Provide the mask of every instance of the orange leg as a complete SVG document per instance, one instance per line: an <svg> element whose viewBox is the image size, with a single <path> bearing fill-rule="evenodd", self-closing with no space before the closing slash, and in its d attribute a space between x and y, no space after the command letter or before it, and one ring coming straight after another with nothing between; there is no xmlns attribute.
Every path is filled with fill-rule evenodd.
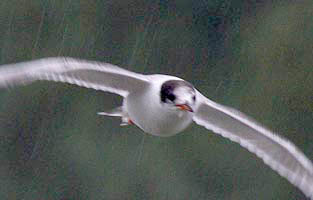
<svg viewBox="0 0 313 200"><path fill-rule="evenodd" d="M130 119L128 119L128 124L130 125L134 125L134 122Z"/></svg>

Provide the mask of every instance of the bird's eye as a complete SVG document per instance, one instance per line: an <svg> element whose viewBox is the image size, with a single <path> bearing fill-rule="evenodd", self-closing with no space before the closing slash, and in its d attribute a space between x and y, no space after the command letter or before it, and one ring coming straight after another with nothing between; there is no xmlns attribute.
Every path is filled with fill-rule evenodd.
<svg viewBox="0 0 313 200"><path fill-rule="evenodd" d="M195 95L192 97L193 101L195 101L196 100L196 96Z"/></svg>
<svg viewBox="0 0 313 200"><path fill-rule="evenodd" d="M168 94L167 98L171 101L174 101L176 98L177 97L173 94Z"/></svg>

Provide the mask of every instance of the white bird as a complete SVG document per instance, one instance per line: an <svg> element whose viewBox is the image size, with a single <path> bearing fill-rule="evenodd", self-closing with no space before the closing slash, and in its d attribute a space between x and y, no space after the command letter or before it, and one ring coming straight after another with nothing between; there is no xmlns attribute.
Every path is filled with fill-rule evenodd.
<svg viewBox="0 0 313 200"><path fill-rule="evenodd" d="M110 64L76 59L72 58L57 57L55 58L46 58L33 61L4 65L0 69L0 88L6 88L12 86L30 83L37 80L44 80L69 83L88 88L114 93L124 97L122 106L109 112L99 112L100 115L116 116L122 118L122 125L129 124L134 124L147 133L157 136L172 136L182 131L193 122L206 128L214 132L239 144L262 159L266 164L297 187L309 198L313 200L313 164L294 144L260 125L253 120L242 113L231 108L221 105L210 100L204 96L189 83L177 77L166 75L157 74L153 75L145 75L131 72Z"/></svg>

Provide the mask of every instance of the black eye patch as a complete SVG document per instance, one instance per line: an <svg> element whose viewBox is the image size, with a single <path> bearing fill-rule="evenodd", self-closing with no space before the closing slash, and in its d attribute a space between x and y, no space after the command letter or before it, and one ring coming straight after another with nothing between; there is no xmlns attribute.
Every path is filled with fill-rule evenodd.
<svg viewBox="0 0 313 200"><path fill-rule="evenodd" d="M169 101L173 101L177 98L176 97L175 95L170 93L169 95L168 93L167 99L171 100Z"/></svg>
<svg viewBox="0 0 313 200"><path fill-rule="evenodd" d="M170 86L162 86L161 91L161 101L164 103L168 101L166 100L174 101L176 98L174 94L173 93L174 88Z"/></svg>
<svg viewBox="0 0 313 200"><path fill-rule="evenodd" d="M161 87L160 96L161 98L161 102L166 103L168 100L173 102L174 100L175 102L176 96L174 94L174 90L178 87L188 87L194 90L193 86L189 83L185 81L179 80L170 80L165 82L164 82Z"/></svg>

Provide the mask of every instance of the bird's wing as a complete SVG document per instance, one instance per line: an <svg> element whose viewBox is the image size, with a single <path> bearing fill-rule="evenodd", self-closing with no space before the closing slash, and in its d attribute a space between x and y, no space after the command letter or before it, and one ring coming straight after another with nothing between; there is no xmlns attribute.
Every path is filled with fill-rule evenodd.
<svg viewBox="0 0 313 200"><path fill-rule="evenodd" d="M294 144L287 140L278 136L269 130L263 127L248 117L238 111L216 103L208 99L198 92L199 100L200 104L196 113L193 119L196 123L222 136L240 144L243 147L255 154L265 162L270 167L297 187L308 197L313 198L313 166L311 162Z"/></svg>
<svg viewBox="0 0 313 200"><path fill-rule="evenodd" d="M146 87L150 84L148 79L143 75L128 71L111 64L92 61L88 61L71 58L61 57L57 57L53 58L47 58L26 62L4 65L0 66L0 88L4 88L17 85L27 84L37 80L46 80L58 82L63 82L73 84L84 87L115 93L125 97L129 92Z"/></svg>

